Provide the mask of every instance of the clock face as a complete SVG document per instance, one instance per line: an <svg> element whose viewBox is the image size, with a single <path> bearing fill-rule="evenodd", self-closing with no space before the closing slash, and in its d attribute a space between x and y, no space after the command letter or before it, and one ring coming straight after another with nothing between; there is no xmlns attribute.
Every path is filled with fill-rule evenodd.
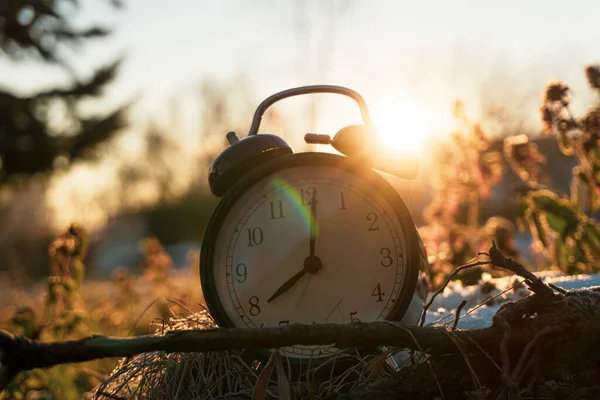
<svg viewBox="0 0 600 400"><path fill-rule="evenodd" d="M392 203L374 183L347 170L330 166L304 165L281 169L260 179L231 201L221 220L215 237L209 265L201 267L210 269L214 291L228 325L238 327L270 327L298 323L348 323L352 321L372 321L391 318L401 296L404 281L408 279L409 248L407 237L410 233L400 221ZM332 348L317 346L299 346L282 349L284 355L302 359L330 356Z"/></svg>

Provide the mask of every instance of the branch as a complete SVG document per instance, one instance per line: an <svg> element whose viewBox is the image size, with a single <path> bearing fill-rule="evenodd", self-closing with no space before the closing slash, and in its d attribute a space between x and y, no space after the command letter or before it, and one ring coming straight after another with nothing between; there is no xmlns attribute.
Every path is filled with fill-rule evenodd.
<svg viewBox="0 0 600 400"><path fill-rule="evenodd" d="M16 337L5 331L0 330L0 392L17 373L36 368L45 368L60 364L88 361L101 358L118 357L130 357L141 353L161 351L170 353L179 352L202 352L257 348L277 348L295 345L332 345L340 349L359 347L391 346L418 350L427 348L431 354L454 354L458 352L452 336L465 332L449 332L443 327L427 327L405 326L395 322L380 321L368 323L354 323L342 325L332 324L315 324L311 325L293 324L286 327L173 331L163 336L152 336L148 335L131 338L119 338L104 336L94 336L79 340L50 343L43 343L20 337ZM484 347L494 344L493 328L469 331L469 337Z"/></svg>
<svg viewBox="0 0 600 400"><path fill-rule="evenodd" d="M525 279L525 282L533 292L545 298L550 298L554 294L551 288L545 284L537 277L520 264L510 258L505 257L498 248L494 242L488 253L480 253L478 254L488 256L490 260L479 261L469 264L463 265L457 268L448 276L443 284L431 297L422 310L419 326L423 326L426 318L426 314L436 297L443 292L452 279L460 272L465 269L486 265L490 265L508 270ZM457 315L461 311L459 309Z"/></svg>
<svg viewBox="0 0 600 400"><path fill-rule="evenodd" d="M462 270L474 267L485 265L489 265L491 263L488 261L477 261L477 262L469 264L464 265L457 268L448 276L442 286L435 292L427 303L424 307L422 311L419 326L423 326L424 322L425 322L426 314L429 308L433 303L433 302L438 295L443 292L454 276L458 274Z"/></svg>
<svg viewBox="0 0 600 400"><path fill-rule="evenodd" d="M505 257L500 251L494 241L492 247L489 251L490 264L510 271L521 277L525 278L525 282L534 293L543 297L552 297L554 293L551 288L542 282L542 280L529 271L524 267L510 258Z"/></svg>

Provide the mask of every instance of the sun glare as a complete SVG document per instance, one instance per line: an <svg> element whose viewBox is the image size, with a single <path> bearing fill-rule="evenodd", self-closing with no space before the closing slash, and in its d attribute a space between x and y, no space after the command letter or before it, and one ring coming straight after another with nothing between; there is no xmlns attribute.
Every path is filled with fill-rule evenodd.
<svg viewBox="0 0 600 400"><path fill-rule="evenodd" d="M424 110L415 102L407 98L397 98L372 109L371 113L374 124L377 126L384 145L394 152L415 152L420 150L427 133L427 120Z"/></svg>

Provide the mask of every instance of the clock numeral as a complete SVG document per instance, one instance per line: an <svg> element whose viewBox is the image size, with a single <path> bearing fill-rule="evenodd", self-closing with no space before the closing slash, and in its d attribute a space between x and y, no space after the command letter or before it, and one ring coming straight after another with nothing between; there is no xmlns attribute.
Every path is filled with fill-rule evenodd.
<svg viewBox="0 0 600 400"><path fill-rule="evenodd" d="M391 256L391 250L388 248L382 248L380 252L383 258L382 257L381 265L384 267L388 267L392 265L393 263L393 259Z"/></svg>
<svg viewBox="0 0 600 400"><path fill-rule="evenodd" d="M236 275L238 276L237 281L238 283L242 283L246 281L247 277L247 267L245 264L241 263L237 265L236 270Z"/></svg>
<svg viewBox="0 0 600 400"><path fill-rule="evenodd" d="M288 320L282 320L284 321L279 321L278 327L279 326L286 326L290 324L290 321Z"/></svg>
<svg viewBox="0 0 600 400"><path fill-rule="evenodd" d="M380 283L378 283L374 290L373 289L372 296L378 297L377 298L376 302L382 302L385 295L385 293L381 291Z"/></svg>
<svg viewBox="0 0 600 400"><path fill-rule="evenodd" d="M357 317L354 316L358 314L358 311L354 311L350 312L350 319L352 323L359 323L362 321Z"/></svg>
<svg viewBox="0 0 600 400"><path fill-rule="evenodd" d="M367 214L367 220L371 222L371 225L370 225L368 230L370 231L374 231L379 230L378 217L378 216L375 212L371 212Z"/></svg>
<svg viewBox="0 0 600 400"><path fill-rule="evenodd" d="M346 210L346 208L345 201L344 192L340 192L340 210Z"/></svg>
<svg viewBox="0 0 600 400"><path fill-rule="evenodd" d="M257 316L260 314L261 310L259 306L259 298L256 296L251 296L249 300L250 307L249 309L249 313L253 316Z"/></svg>
<svg viewBox="0 0 600 400"><path fill-rule="evenodd" d="M270 219L284 219L282 199L277 202L277 206L272 200L269 204L270 204Z"/></svg>
<svg viewBox="0 0 600 400"><path fill-rule="evenodd" d="M305 190L300 188L301 205L305 206L312 205L312 201L316 201L317 189L316 187L312 186L310 187L309 187Z"/></svg>
<svg viewBox="0 0 600 400"><path fill-rule="evenodd" d="M264 321L263 323L260 324L259 328L263 328L265 325Z"/></svg>
<svg viewBox="0 0 600 400"><path fill-rule="evenodd" d="M263 233L261 227L256 227L258 228L250 228L246 230L248 235L248 246L252 246L259 245L263 242Z"/></svg>

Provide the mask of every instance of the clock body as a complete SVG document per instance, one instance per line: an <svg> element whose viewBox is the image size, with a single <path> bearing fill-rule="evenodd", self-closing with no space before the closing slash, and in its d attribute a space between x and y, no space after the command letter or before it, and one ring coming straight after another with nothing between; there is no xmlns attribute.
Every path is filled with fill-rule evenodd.
<svg viewBox="0 0 600 400"><path fill-rule="evenodd" d="M253 169L225 193L207 225L201 248L200 273L203 292L208 309L220 327L270 327L298 323L346 323L358 321L394 320L416 325L427 293L426 256L416 228L405 203L391 184L378 173L351 158L327 153L297 153L279 157ZM281 349L283 355L296 362L327 360L336 350L325 346L297 346ZM319 259L319 268L302 273L310 253Z"/></svg>

